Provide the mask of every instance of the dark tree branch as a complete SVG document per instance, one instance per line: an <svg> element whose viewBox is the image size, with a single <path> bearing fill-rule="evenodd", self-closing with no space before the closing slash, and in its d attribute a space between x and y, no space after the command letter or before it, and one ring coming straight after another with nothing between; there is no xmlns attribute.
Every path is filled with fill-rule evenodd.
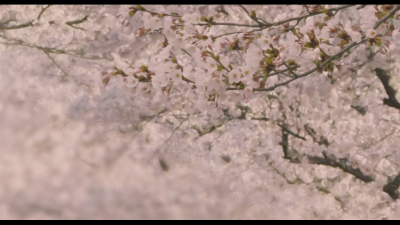
<svg viewBox="0 0 400 225"><path fill-rule="evenodd" d="M269 121L269 118L263 117L254 117L250 119L252 120L265 121Z"/></svg>
<svg viewBox="0 0 400 225"><path fill-rule="evenodd" d="M263 26L263 23L257 20L259 19L257 17L253 17L249 12L243 5L239 5L240 9L241 7L249 17L251 19L254 21L261 27Z"/></svg>
<svg viewBox="0 0 400 225"><path fill-rule="evenodd" d="M389 13L375 24L374 28L375 30L390 17L395 14L399 9L400 11L400 5L397 5L396 7L392 9L390 13Z"/></svg>
<svg viewBox="0 0 400 225"><path fill-rule="evenodd" d="M395 109L400 109L400 104L398 100L396 98L397 90L396 90L391 86L389 85L390 77L385 70L384 70L380 68L376 68L375 70L376 74L380 80L383 85L386 92L388 96L388 98L384 98L382 103L390 107L397 108Z"/></svg>
<svg viewBox="0 0 400 225"><path fill-rule="evenodd" d="M366 107L365 107L361 105L351 105L351 108L355 109L357 112L363 116L365 116L367 111Z"/></svg>
<svg viewBox="0 0 400 225"><path fill-rule="evenodd" d="M84 22L88 19L88 16L86 16L81 19L72 21L67 21L65 24L73 28L83 30L85 29L75 26Z"/></svg>
<svg viewBox="0 0 400 225"><path fill-rule="evenodd" d="M47 5L46 7L42 8L42 9L39 14L37 18L39 20L45 11L51 6L53 5Z"/></svg>
<svg viewBox="0 0 400 225"><path fill-rule="evenodd" d="M282 129L281 132L282 137L282 141L279 143L282 147L282 149L284 154L284 158L287 159L291 160L291 158L289 148L288 137L288 133L283 130L285 129Z"/></svg>
<svg viewBox="0 0 400 225"><path fill-rule="evenodd" d="M314 142L318 143L320 145L325 145L327 148L330 144L326 137L322 135L318 136L314 129L312 128L307 124L306 125L305 123L304 128L307 133L307 134L311 136Z"/></svg>
<svg viewBox="0 0 400 225"><path fill-rule="evenodd" d="M220 22L211 22L210 24L216 26L228 26L245 27L250 27L257 28L261 26L259 25L254 25L242 24L236 23ZM206 24L199 23L195 25L204 26L209 26L209 24Z"/></svg>
<svg viewBox="0 0 400 225"><path fill-rule="evenodd" d="M74 50L65 50L54 48L44 47L28 43L24 41L19 39L13 38L12 39L0 34L0 37L8 41L9 42L4 42L0 41L0 45L1 44L8 46L23 46L31 48L35 48L42 51L53 54L64 54L84 59L99 60L106 60L110 61L113 59L107 59L109 58L93 55L85 55L84 53L77 50L73 51Z"/></svg>
<svg viewBox="0 0 400 225"><path fill-rule="evenodd" d="M282 148L284 154L284 158L288 160L292 163L300 164L305 157L309 164L322 165L340 169L344 172L348 173L352 175L356 178L363 181L363 182L368 183L373 181L376 179L372 175L368 175L363 173L360 169L352 166L347 158L338 158L333 155L323 151L323 157L300 154L295 149L289 150L289 143L288 134L282 127L282 140L280 144ZM314 137L316 135L315 131L310 127L307 132Z"/></svg>
<svg viewBox="0 0 400 225"><path fill-rule="evenodd" d="M392 180L391 180L383 187L383 191L388 194L394 200L396 200L400 198L400 194L398 188L399 190L400 184L400 171L397 176Z"/></svg>
<svg viewBox="0 0 400 225"><path fill-rule="evenodd" d="M330 156L327 152L323 151L323 157L315 156L306 156L308 160L309 163L312 164L323 165L341 169L343 171L352 175L358 179L364 181L362 182L368 183L376 180L375 179L372 175L369 175L365 174L358 168L354 168L350 163L347 158L336 158L334 155L330 154Z"/></svg>
<svg viewBox="0 0 400 225"><path fill-rule="evenodd" d="M4 21L0 22L0 29L6 25L13 21L16 21L15 18L10 18Z"/></svg>
<svg viewBox="0 0 400 225"><path fill-rule="evenodd" d="M278 122L278 126L286 132L291 135L302 140L306 140L306 138L295 133L288 128L287 125L283 124L279 124Z"/></svg>
<svg viewBox="0 0 400 225"><path fill-rule="evenodd" d="M17 25L9 26L0 25L0 30L12 30L19 29L27 27L33 26L33 21L32 21L22 24Z"/></svg>

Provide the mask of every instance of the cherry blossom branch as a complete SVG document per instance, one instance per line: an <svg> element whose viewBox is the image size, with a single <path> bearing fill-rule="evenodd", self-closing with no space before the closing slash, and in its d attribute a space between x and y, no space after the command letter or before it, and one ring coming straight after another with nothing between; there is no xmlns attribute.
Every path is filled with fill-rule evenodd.
<svg viewBox="0 0 400 225"><path fill-rule="evenodd" d="M32 20L30 21L22 24L10 26L3 26L8 23L0 23L0 30L12 30L24 28L32 26L34 26L34 21L36 20ZM36 19L37 20L39 20L44 12L52 5L47 5L49 6L44 7L39 13Z"/></svg>
<svg viewBox="0 0 400 225"><path fill-rule="evenodd" d="M245 10L245 12L249 17L251 19L256 22L259 26L261 26L264 24L256 19L259 19L254 15L253 17L249 12L244 6L239 4L239 7L243 9L244 12Z"/></svg>
<svg viewBox="0 0 400 225"><path fill-rule="evenodd" d="M178 18L181 17L179 14L175 13L167 14L169 13L159 13L145 9L143 6L139 5L135 6L137 7L133 6L129 8L132 10L134 10L135 14L137 11L141 11L150 13L152 15L158 15L174 17Z"/></svg>
<svg viewBox="0 0 400 225"><path fill-rule="evenodd" d="M270 119L265 117L254 117L252 118L251 119L251 120L262 121L270 121Z"/></svg>
<svg viewBox="0 0 400 225"><path fill-rule="evenodd" d="M202 23L196 24L202 26L217 25L228 26L247 27L257 27L265 29L273 26L277 26L293 21L299 21L306 18L324 13L323 11L319 11L317 12L313 12L309 14L303 16L295 17L277 22L273 23L263 23L259 22L259 25L253 25L234 23L214 22L207 23L203 24ZM352 7L357 5L346 5L338 7L325 10L329 12L344 10L342 9L344 9Z"/></svg>
<svg viewBox="0 0 400 225"><path fill-rule="evenodd" d="M307 139L305 137L301 136L300 135L295 133L288 128L287 125L278 123L278 126L286 132L291 135L299 139L306 141Z"/></svg>
<svg viewBox="0 0 400 225"><path fill-rule="evenodd" d="M284 158L289 160L292 163L300 164L304 158L307 159L308 163L310 164L323 165L341 169L342 171L350 174L366 183L375 181L375 178L371 175L364 174L359 168L354 168L349 162L347 158L336 158L333 154L329 154L325 151L322 151L323 157L317 156L305 155L301 155L294 149L289 149L289 144L288 133L282 128L282 140L280 144L282 148L284 154Z"/></svg>
<svg viewBox="0 0 400 225"><path fill-rule="evenodd" d="M400 109L400 103L396 98L396 96L397 90L390 86L389 82L391 78L387 73L386 71L380 68L376 68L375 70L376 74L380 80L388 96L388 98L384 98L383 101L384 105L398 109Z"/></svg>
<svg viewBox="0 0 400 225"><path fill-rule="evenodd" d="M324 157L314 156L306 156L308 161L310 164L323 165L341 169L342 171L348 173L352 175L358 179L364 181L362 182L369 183L375 181L375 178L371 175L364 174L359 168L354 168L349 162L347 158L338 158L333 155L334 154L329 154L325 151L322 152L323 156Z"/></svg>
<svg viewBox="0 0 400 225"><path fill-rule="evenodd" d="M56 66L63 74L64 76L68 76L68 73L62 69L60 65L55 61L53 57L52 58L48 52L43 50L43 51L46 55Z"/></svg>
<svg viewBox="0 0 400 225"><path fill-rule="evenodd" d="M195 25L204 26L214 25L225 26L229 26L244 27L248 27L259 28L260 26L261 25L256 25L244 24L236 23L220 22L212 22L205 24L199 23Z"/></svg>
<svg viewBox="0 0 400 225"><path fill-rule="evenodd" d="M342 171L346 172L367 183L370 182L374 181L374 177L370 175L365 175L359 168L355 168L350 165L347 158L341 158L337 159L334 155L330 154L330 156L327 152L323 151L323 153L322 151L323 157L315 156L311 156L307 155L306 157L309 163L312 164L323 165L341 169ZM320 145L325 145L326 147L329 146L329 142L326 137L325 138L322 134L318 140L317 135L314 129L312 129L307 123L304 127L307 133L311 136L312 136L314 142L316 142Z"/></svg>
<svg viewBox="0 0 400 225"><path fill-rule="evenodd" d="M308 6L306 5L304 5L305 8L308 13L311 14L311 11L310 11Z"/></svg>
<svg viewBox="0 0 400 225"><path fill-rule="evenodd" d="M87 21L88 17L89 16L84 16L83 18L78 20L70 21L65 22L65 24L75 29L85 30L83 28L77 27L75 26L82 23L86 21Z"/></svg>
<svg viewBox="0 0 400 225"><path fill-rule="evenodd" d="M296 176L296 179L292 180L289 179L285 174L285 173L279 170L271 163L271 162L267 164L280 176L289 184L291 185L296 184L303 184L305 183L300 177Z"/></svg>
<svg viewBox="0 0 400 225"><path fill-rule="evenodd" d="M384 22L390 17L395 14L399 9L400 11L400 5L397 5L396 7L391 10L388 14L376 23L373 29L375 29L375 30Z"/></svg>
<svg viewBox="0 0 400 225"><path fill-rule="evenodd" d="M196 126L192 126L192 129L196 130L200 137L213 132L213 131L227 123L234 120L246 120L246 116L248 112L252 110L251 109L245 106L238 105L237 107L241 110L241 115L240 115L237 117L236 118L229 114L228 109L223 110L224 115L226 116L219 124L211 126L210 128L204 129L200 129L200 128ZM251 117L248 119L252 120L259 121L270 121L270 119L265 117ZM291 132L294 134L296 133Z"/></svg>
<svg viewBox="0 0 400 225"><path fill-rule="evenodd" d="M24 28L29 27L34 25L33 22L34 21L31 21L29 22L17 25L7 26L1 25L0 23L0 30L12 30Z"/></svg>
<svg viewBox="0 0 400 225"><path fill-rule="evenodd" d="M253 29L255 30L247 31L239 31L226 33L219 35L213 37L216 38L217 38L230 35L237 34L246 33L251 32L260 31L260 29Z"/></svg>
<svg viewBox="0 0 400 225"><path fill-rule="evenodd" d="M317 12L312 12L309 14L303 16L295 17L274 23L270 23L271 26L276 26L293 21L299 21L303 19L308 18L308 17L317 15L325 13L323 11L319 11ZM329 12L338 11L355 6L357 5L345 5L338 7L325 10Z"/></svg>
<svg viewBox="0 0 400 225"><path fill-rule="evenodd" d="M252 20L256 21L258 25L239 24L235 23L215 23L217 22L206 24L196 24L199 25L206 26L213 25L222 25L231 26L252 27L258 27L260 28L248 31L241 31L231 32L219 35L213 38L217 38L234 34L238 34L245 33L260 31L270 27L281 25L292 21L297 21L297 22L296 26L300 21L302 19L312 16L325 13L321 11L312 13L308 11L310 13L307 15L302 16L298 17L295 17L285 20L273 23L269 23L261 18L253 19L250 15L247 9L241 5L239 5L246 13ZM330 12L333 11L337 11L354 6L356 5L349 5L347 6L343 6L335 8L330 9L326 10ZM261 20L262 22L258 21L257 19Z"/></svg>
<svg viewBox="0 0 400 225"><path fill-rule="evenodd" d="M188 118L185 119L182 120L182 122L181 120L178 126L174 128L170 135L169 136L163 143L160 147L164 146L165 144L169 142L176 131L180 129L179 128L183 125L184 122L188 121ZM157 153L159 150L159 149L155 152Z"/></svg>
<svg viewBox="0 0 400 225"><path fill-rule="evenodd" d="M39 14L37 18L37 20L39 20L44 12L51 6L53 5L47 5L46 7L42 8L42 9Z"/></svg>
<svg viewBox="0 0 400 225"><path fill-rule="evenodd" d="M139 119L142 121L150 121L154 119L155 118L159 117L164 114L164 113L169 112L167 108L165 108L163 109L156 114L154 115L147 115L139 114Z"/></svg>
<svg viewBox="0 0 400 225"><path fill-rule="evenodd" d="M282 139L280 143L278 144L282 146L282 148L284 156L283 158L288 160L291 162L301 163L300 162L298 158L299 158L298 152L297 151L293 149L289 149L289 134L283 129L281 129L281 137Z"/></svg>
<svg viewBox="0 0 400 225"><path fill-rule="evenodd" d="M287 85L288 84L300 78L305 77L317 71L318 71L318 69L322 68L329 63L339 57L343 54L348 51L352 48L357 46L363 43L368 40L368 38L364 38L359 42L354 42L343 49L339 52L332 56L331 56L320 65L315 67L315 68L304 73L293 77L293 78L288 80L284 82L282 82L267 88L253 88L253 91L272 91L281 86ZM374 27L375 29L397 11L400 9L400 6L397 6L387 15L377 22ZM239 90L236 88L228 88L225 90ZM353 5L349 6L341 6L345 8L353 6L355 5ZM275 26L278 24L272 24ZM338 7L342 9L344 8ZM296 18L292 18L290 19L294 19ZM330 9L333 10L335 9Z"/></svg>
<svg viewBox="0 0 400 225"><path fill-rule="evenodd" d="M298 164L302 163L302 159L306 159L309 164L322 165L340 169L344 172L352 175L356 178L366 183L369 183L375 181L374 176L364 173L358 168L353 167L349 162L348 158L338 158L332 154L330 154L325 151L321 152L323 156L316 156L301 154L294 148L290 148L289 141L289 135L290 135L303 140L307 139L293 132L284 125L277 123L280 128L281 126L282 140L280 143L284 154L284 158L288 160L292 163ZM316 132L311 128L307 124L305 127L307 133L312 136L314 141L320 144L329 145L328 141L325 137L321 136L318 141ZM386 186L385 187L386 192L395 193L395 189L397 189L400 184L400 173L399 176L391 183ZM213 126L209 129L205 131L202 131L196 127L196 132L197 130L200 136L210 133L216 129L216 128L221 127L224 123L229 121L234 118L228 118L227 120L217 126ZM269 121L269 118L252 118L252 120L256 120ZM235 119L243 119L247 116L242 114L241 116Z"/></svg>
<svg viewBox="0 0 400 225"><path fill-rule="evenodd" d="M245 120L246 118L246 114L250 111L244 107L238 106L238 107L241 111L241 115L235 118L230 115L229 116L228 110L223 110L224 114L224 115L228 117L221 123L215 126L214 125L208 129L206 130L202 130L196 126L191 127L196 130L200 136L210 133L215 130L215 129L220 127L226 123L233 120ZM286 132L291 135L302 140L306 140L306 138L290 130L287 126L287 125L276 122L277 125ZM259 121L270 121L270 119L266 117L251 117L248 119L252 120Z"/></svg>
<svg viewBox="0 0 400 225"><path fill-rule="evenodd" d="M269 77L285 73L286 72L297 69L298 68L300 67L298 66L293 66L291 67L286 68L288 69L278 70L274 70L275 73L271 73L267 76ZM298 76L297 74L296 76Z"/></svg>
<svg viewBox="0 0 400 225"><path fill-rule="evenodd" d="M103 57L92 55L86 56L78 51L64 50L54 48L44 47L28 43L22 40L14 38L12 39L0 34L0 37L9 41L11 42L0 42L0 44L2 44L8 46L23 46L33 48L50 53L57 54L64 54L84 59L99 60L106 60L110 61L112 60L104 57Z"/></svg>
<svg viewBox="0 0 400 225"><path fill-rule="evenodd" d="M310 70L294 77L284 82L279 83L267 88L254 88L251 90L256 91L272 91L281 86L287 85L288 84L296 80L307 76L317 71L318 71L318 69L322 68L326 65L352 48L357 46L363 43L369 39L365 38L359 42L354 42L348 46L326 60L321 64ZM238 88L228 88L225 90L238 90Z"/></svg>
<svg viewBox="0 0 400 225"><path fill-rule="evenodd" d="M369 39L365 38L364 39L357 43L358 42L354 42L346 47L336 54L332 56L326 60L318 67L316 66L315 68L308 71L293 78L288 80L289 81L282 82L267 88L254 88L253 91L272 91L281 86L282 86L286 85L294 81L303 77L305 77L315 72L319 69L322 68L333 60L352 48L361 44L367 40ZM228 88L227 90L238 90L236 89Z"/></svg>
<svg viewBox="0 0 400 225"><path fill-rule="evenodd" d="M15 18L10 18L2 22L0 22L0 28L13 21L16 21Z"/></svg>
<svg viewBox="0 0 400 225"><path fill-rule="evenodd" d="M305 123L304 128L307 133L307 134L311 136L314 142L318 143L320 145L325 145L327 148L330 144L326 137L322 135L318 138L316 133L314 129L309 126L310 125L306 124Z"/></svg>

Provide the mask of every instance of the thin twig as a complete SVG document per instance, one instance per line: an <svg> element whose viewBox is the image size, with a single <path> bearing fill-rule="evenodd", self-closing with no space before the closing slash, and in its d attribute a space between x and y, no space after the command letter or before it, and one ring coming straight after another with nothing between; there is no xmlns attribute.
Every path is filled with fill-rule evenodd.
<svg viewBox="0 0 400 225"><path fill-rule="evenodd" d="M0 44L2 44L8 46L22 46L39 49L40 50L48 52L46 53L60 54L64 54L84 59L99 60L109 60L110 62L110 59L98 56L93 55L89 56L86 56L82 54L75 51L67 50L62 50L54 48L44 47L27 43L22 40L18 39L12 39L8 38L5 36L0 34L0 38L1 37L11 42L0 42Z"/></svg>
<svg viewBox="0 0 400 225"><path fill-rule="evenodd" d="M259 28L260 26L261 25L256 25L242 24L236 23L220 22L212 22L208 24L205 24L199 23L195 25L204 26L208 26L209 24L213 25L228 26L245 27L255 27Z"/></svg>
<svg viewBox="0 0 400 225"><path fill-rule="evenodd" d="M380 25L388 19L388 18L396 13L396 11L400 10L400 5L397 6L390 11L387 15L377 22L373 28L374 29L376 30Z"/></svg>
<svg viewBox="0 0 400 225"><path fill-rule="evenodd" d="M46 7L42 8L42 9L39 14L37 18L37 20L39 20L44 12L51 6L53 5L47 5Z"/></svg>
<svg viewBox="0 0 400 225"><path fill-rule="evenodd" d="M295 133L288 128L286 127L288 126L284 125L278 123L278 126L282 128L284 131L293 136L300 139L305 141L307 140L306 138Z"/></svg>
<svg viewBox="0 0 400 225"><path fill-rule="evenodd" d="M239 4L239 7L242 8L249 17L251 19L257 23L258 25L262 27L263 26L263 22L262 24L261 22L256 19L258 18L253 18L248 11L243 5Z"/></svg>
<svg viewBox="0 0 400 225"><path fill-rule="evenodd" d="M51 57L49 53L44 50L42 50L46 55L56 66L64 75L64 76L68 76L68 73L63 70L59 64L55 61L53 57Z"/></svg>
<svg viewBox="0 0 400 225"><path fill-rule="evenodd" d="M347 158L336 158L335 156L324 151L322 153L324 157L307 155L304 154L300 155L295 149L289 150L289 144L288 133L282 128L282 140L280 144L282 147L284 158L288 160L292 163L299 164L303 162L302 158L306 158L309 164L323 165L335 168L339 168L344 172L348 173L352 175L358 179L363 181L367 183L374 181L376 179L372 175L364 174L359 168L355 168L349 163Z"/></svg>
<svg viewBox="0 0 400 225"><path fill-rule="evenodd" d="M355 42L354 42L346 47L336 54L326 60L318 67L316 66L315 68L308 71L293 78L288 80L289 81L282 82L267 88L253 88L253 91L272 91L281 86L287 85L288 84L300 78L305 77L315 72L319 69L322 68L329 63L339 56L352 48L361 44L367 40L367 38L366 38L357 43ZM227 90L237 90L237 88L227 88Z"/></svg>
<svg viewBox="0 0 400 225"><path fill-rule="evenodd" d="M87 21L88 17L89 16L85 16L84 18L77 20L69 21L68 20L65 24L73 28L83 30L85 29L78 27L75 26L82 23L86 21Z"/></svg>
<svg viewBox="0 0 400 225"><path fill-rule="evenodd" d="M358 179L364 181L362 182L369 183L375 181L375 178L371 175L364 174L359 168L354 168L354 167L350 165L347 158L341 158L337 159L333 154L328 154L328 153L324 151L323 153L323 157L315 156L306 156L308 160L309 163L312 164L323 165L341 169L344 172L348 173L352 175Z"/></svg>
<svg viewBox="0 0 400 225"><path fill-rule="evenodd" d="M10 26L0 26L0 30L11 30L24 28L28 27L33 26L33 21L28 22L23 24Z"/></svg>

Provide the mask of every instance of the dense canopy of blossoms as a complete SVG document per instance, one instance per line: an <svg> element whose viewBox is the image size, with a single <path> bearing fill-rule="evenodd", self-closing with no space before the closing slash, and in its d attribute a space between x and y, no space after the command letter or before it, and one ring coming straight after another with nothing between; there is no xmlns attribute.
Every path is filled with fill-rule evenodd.
<svg viewBox="0 0 400 225"><path fill-rule="evenodd" d="M262 219L400 219L399 187L400 183L400 93L400 5L216 5L56 6L11 6L0 6L0 218L109 218Z"/></svg>

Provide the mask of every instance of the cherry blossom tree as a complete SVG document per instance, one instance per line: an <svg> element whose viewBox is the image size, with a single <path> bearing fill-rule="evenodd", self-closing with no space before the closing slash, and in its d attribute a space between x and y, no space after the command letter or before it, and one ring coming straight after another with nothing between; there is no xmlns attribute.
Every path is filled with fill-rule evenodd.
<svg viewBox="0 0 400 225"><path fill-rule="evenodd" d="M400 153L400 107L398 89L400 81L400 5L202 5L70 6L42 6L1 6L0 31L1 100L0 111L2 154L0 175L7 183L0 186L0 218L207 218L253 219L257 218L332 219L399 219ZM33 183L32 190L27 189L28 183Z"/></svg>

